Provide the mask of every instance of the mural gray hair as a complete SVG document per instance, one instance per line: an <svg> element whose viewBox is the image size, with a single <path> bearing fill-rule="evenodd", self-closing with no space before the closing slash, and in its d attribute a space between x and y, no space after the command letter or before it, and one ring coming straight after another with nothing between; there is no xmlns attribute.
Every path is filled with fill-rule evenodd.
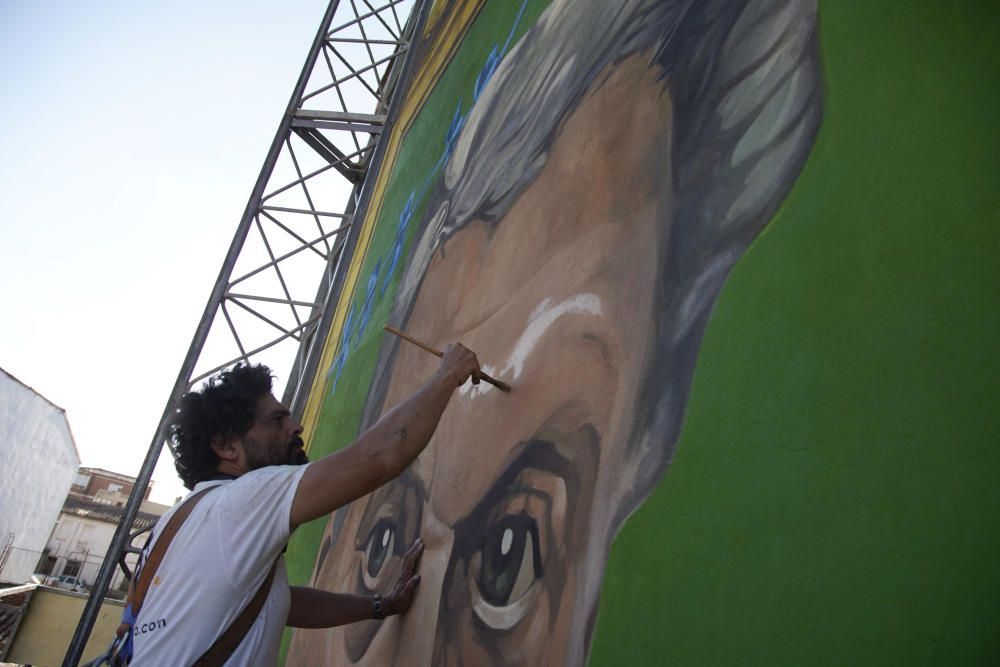
<svg viewBox="0 0 1000 667"><path fill-rule="evenodd" d="M656 358L647 375L629 456L633 463L634 490L622 499L617 521L630 514L664 472L677 442L700 342L713 304L731 268L768 222L804 164L820 122L822 101L814 0L555 0L504 59L471 109L431 199L399 289L390 322L404 327L430 259L442 242L473 219L497 223L542 169L557 130L606 67L637 53L650 53L661 70L674 107L674 154L662 156L671 162L676 204L661 257L655 309ZM363 421L370 425L380 413L396 342L383 346Z"/></svg>

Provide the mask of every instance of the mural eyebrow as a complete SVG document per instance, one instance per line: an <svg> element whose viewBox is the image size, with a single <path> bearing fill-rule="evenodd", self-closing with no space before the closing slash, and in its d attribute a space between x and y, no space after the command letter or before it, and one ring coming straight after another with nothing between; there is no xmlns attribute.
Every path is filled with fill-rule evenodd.
<svg viewBox="0 0 1000 667"><path fill-rule="evenodd" d="M475 528L483 517L491 511L504 497L517 478L524 470L531 469L551 473L563 479L565 483L570 505L579 487L579 468L584 467L595 467L597 462L597 432L589 423L573 430L584 436L593 446L575 447L573 453L579 453L581 460L568 458L558 452L555 443L547 439L535 437L518 445L516 455L491 486L489 490L471 511L456 523L455 528L456 534ZM541 432L550 430L544 425L538 430Z"/></svg>

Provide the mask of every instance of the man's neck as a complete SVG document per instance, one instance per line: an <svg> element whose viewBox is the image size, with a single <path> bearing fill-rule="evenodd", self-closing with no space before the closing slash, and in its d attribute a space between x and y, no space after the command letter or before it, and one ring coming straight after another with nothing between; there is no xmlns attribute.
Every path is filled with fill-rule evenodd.
<svg viewBox="0 0 1000 667"><path fill-rule="evenodd" d="M232 480L237 479L238 476L222 472L217 472L201 481L213 481Z"/></svg>
<svg viewBox="0 0 1000 667"><path fill-rule="evenodd" d="M227 475L233 478L237 478L248 471L244 469L235 462L226 460L227 461L220 461L216 470L217 473Z"/></svg>

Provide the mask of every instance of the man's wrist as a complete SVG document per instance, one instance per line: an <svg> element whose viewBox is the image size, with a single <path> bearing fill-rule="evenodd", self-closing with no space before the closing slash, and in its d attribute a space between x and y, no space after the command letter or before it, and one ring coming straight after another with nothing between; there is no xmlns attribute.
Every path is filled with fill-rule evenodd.
<svg viewBox="0 0 1000 667"><path fill-rule="evenodd" d="M453 370L449 370L439 366L436 376L436 382L441 389L450 395L457 388L462 384L459 377L458 373Z"/></svg>
<svg viewBox="0 0 1000 667"><path fill-rule="evenodd" d="M376 620L383 620L387 615L385 603L381 595L375 595L372 604L372 618Z"/></svg>

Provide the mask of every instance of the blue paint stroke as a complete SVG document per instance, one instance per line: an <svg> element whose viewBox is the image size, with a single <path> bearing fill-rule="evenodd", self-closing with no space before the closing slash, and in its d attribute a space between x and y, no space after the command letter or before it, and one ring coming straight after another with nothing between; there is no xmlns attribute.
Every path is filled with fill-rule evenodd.
<svg viewBox="0 0 1000 667"><path fill-rule="evenodd" d="M374 305L376 288L378 284L378 277L384 258L379 258L368 279L366 289L365 301L361 317L361 321L355 336L355 346L359 343L363 334L367 328Z"/></svg>
<svg viewBox="0 0 1000 667"><path fill-rule="evenodd" d="M414 211L414 193L411 192L401 213L398 221L396 234L392 250L392 254L379 295L380 299L383 296L394 274L399 261L401 257L407 230Z"/></svg>
<svg viewBox="0 0 1000 667"><path fill-rule="evenodd" d="M477 77L474 87L473 98L474 101L478 100L481 93L492 76L495 72L500 62L500 54L496 45L494 45L481 72Z"/></svg>
<svg viewBox="0 0 1000 667"><path fill-rule="evenodd" d="M328 383L331 374L334 376L329 391L332 394L335 390L339 381L342 371L350 352L350 342L353 332L353 324L356 308L356 304L352 304L341 332L340 343L338 352L327 372L327 377Z"/></svg>
<svg viewBox="0 0 1000 667"><path fill-rule="evenodd" d="M457 106L446 134L444 145L444 152L443 157L450 155L455 142L465 122L466 118L462 113L462 104L460 100ZM443 160L438 160L439 165Z"/></svg>

